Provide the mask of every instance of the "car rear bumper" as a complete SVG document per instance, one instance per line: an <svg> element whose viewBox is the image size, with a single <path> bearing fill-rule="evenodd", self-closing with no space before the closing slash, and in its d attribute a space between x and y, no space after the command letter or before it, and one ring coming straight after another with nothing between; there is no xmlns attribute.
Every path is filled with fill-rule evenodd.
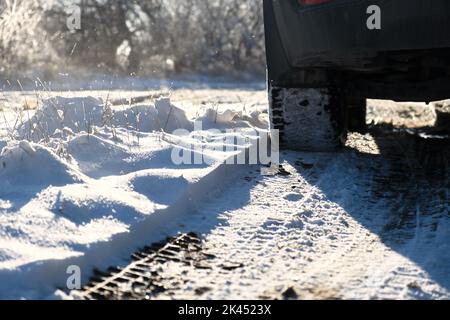
<svg viewBox="0 0 450 320"><path fill-rule="evenodd" d="M287 59L292 66L303 68L335 66L339 68L362 69L372 62L372 58L381 52L443 48L450 48L450 1L446 0L336 0L332 3L305 8L301 8L295 0L272 0L276 24ZM369 30L367 23L368 16L367 9L371 5L378 5L381 10L381 30Z"/></svg>

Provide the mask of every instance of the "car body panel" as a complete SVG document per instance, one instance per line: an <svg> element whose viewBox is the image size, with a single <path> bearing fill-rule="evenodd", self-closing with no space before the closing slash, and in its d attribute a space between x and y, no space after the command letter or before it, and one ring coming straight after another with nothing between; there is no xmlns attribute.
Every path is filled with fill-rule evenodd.
<svg viewBox="0 0 450 320"><path fill-rule="evenodd" d="M381 52L400 51L405 50L443 48L450 47L450 1L446 0L335 0L330 3L303 8L298 4L297 0L272 0L274 13L282 44L289 62L294 67L322 67L335 66L339 68L347 68L360 69L371 64L371 59ZM381 10L381 30L370 30L367 26L367 20L370 15L366 11L370 5L377 5Z"/></svg>
<svg viewBox="0 0 450 320"><path fill-rule="evenodd" d="M301 7L297 0L263 0L265 25L267 62L269 84L281 87L309 87L338 86L353 96L352 99L368 98L391 99L401 101L435 101L449 98L450 76L450 0L335 0L331 2L309 7ZM370 30L367 26L367 21L371 14L367 13L369 6L377 5L381 11L381 29Z"/></svg>

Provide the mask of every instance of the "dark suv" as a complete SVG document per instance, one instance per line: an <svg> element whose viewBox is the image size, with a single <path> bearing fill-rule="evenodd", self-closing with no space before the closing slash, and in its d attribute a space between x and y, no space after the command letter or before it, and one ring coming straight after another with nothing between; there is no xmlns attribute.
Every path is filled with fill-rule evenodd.
<svg viewBox="0 0 450 320"><path fill-rule="evenodd" d="M271 127L280 130L280 142L282 147L296 150L327 151L339 148L345 141L348 130L365 131L366 98L390 99L400 101L434 101L450 97L450 0L264 0L264 9Z"/></svg>

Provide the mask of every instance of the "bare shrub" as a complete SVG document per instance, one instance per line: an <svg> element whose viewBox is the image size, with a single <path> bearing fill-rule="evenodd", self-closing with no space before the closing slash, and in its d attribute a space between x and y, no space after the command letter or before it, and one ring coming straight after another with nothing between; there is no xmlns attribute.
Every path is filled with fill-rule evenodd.
<svg viewBox="0 0 450 320"><path fill-rule="evenodd" d="M55 0L51 1L37 0L3 0L0 5L0 69L2 73L15 71L19 73L31 70L36 70L50 74L83 72L94 73L149 75L165 73L181 73L236 74L244 72L263 74L264 70L264 53L262 11L262 4L260 0L79 0ZM66 25L68 4L80 5L82 26L81 30L69 30Z"/></svg>
<svg viewBox="0 0 450 320"><path fill-rule="evenodd" d="M55 64L49 64L48 62L58 60L52 49L48 36L41 28L41 24L45 7L44 2L40 0L2 0L0 3L0 73L5 76L22 74L23 75L35 72L48 72L52 73L56 71Z"/></svg>

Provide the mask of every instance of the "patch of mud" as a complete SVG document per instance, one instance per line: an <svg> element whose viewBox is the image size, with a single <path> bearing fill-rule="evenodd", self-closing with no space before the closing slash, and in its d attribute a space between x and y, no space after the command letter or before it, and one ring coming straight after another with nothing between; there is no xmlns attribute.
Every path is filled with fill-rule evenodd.
<svg viewBox="0 0 450 320"><path fill-rule="evenodd" d="M184 267L188 267L204 269L210 268L208 261L215 257L203 252L200 238L194 232L177 236L158 243L153 244L140 250L132 255L133 262L125 268L111 267L107 271L94 270L93 275L89 283L84 287L82 291L71 293L75 298L89 300L115 300L119 299L142 300L154 299L162 294L169 295L171 290L176 290L183 280L180 272L179 276L175 273L170 277L165 277L162 273L163 269L169 267L174 270L177 269L181 271ZM206 288L195 288L195 292L201 293L209 291Z"/></svg>
<svg viewBox="0 0 450 320"><path fill-rule="evenodd" d="M338 300L343 298L339 293L339 290L321 286L312 287L308 288L303 288L296 286L277 286L274 290L268 291L259 297L264 300Z"/></svg>
<svg viewBox="0 0 450 320"><path fill-rule="evenodd" d="M94 270L90 281L82 290L70 293L74 298L85 300L145 300L169 297L177 290L188 282L186 275L190 269L208 270L212 269L215 256L206 252L202 245L202 241L196 233L187 233L150 245L138 251L131 256L133 262L124 268L116 267L110 267L106 271ZM225 262L214 266L224 272L233 272L243 267L241 263ZM211 290L208 286L192 287L193 295L199 297Z"/></svg>

